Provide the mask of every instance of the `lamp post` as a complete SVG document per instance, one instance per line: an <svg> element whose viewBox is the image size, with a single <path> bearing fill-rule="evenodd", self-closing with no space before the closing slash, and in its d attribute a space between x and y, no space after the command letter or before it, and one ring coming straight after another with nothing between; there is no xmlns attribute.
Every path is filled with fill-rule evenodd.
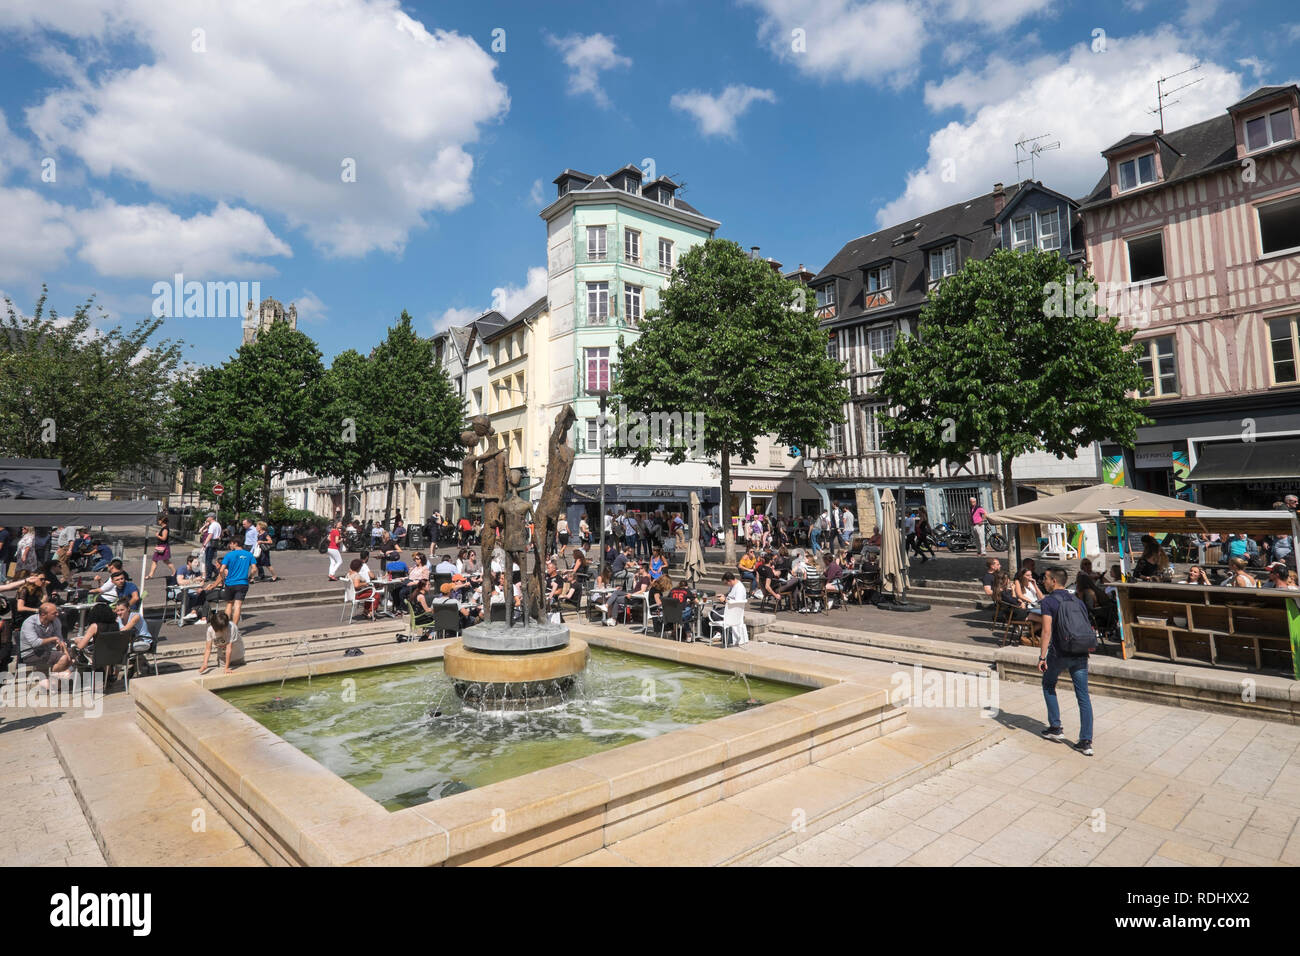
<svg viewBox="0 0 1300 956"><path fill-rule="evenodd" d="M605 427L605 417L609 389L588 389L588 396L598 397L600 416L598 420L598 441L600 461L600 477L599 510L598 520L600 524L599 547L597 562L596 566L598 570L602 567L605 560L605 532L606 524L605 505L606 493L605 470L605 446L606 442Z"/></svg>

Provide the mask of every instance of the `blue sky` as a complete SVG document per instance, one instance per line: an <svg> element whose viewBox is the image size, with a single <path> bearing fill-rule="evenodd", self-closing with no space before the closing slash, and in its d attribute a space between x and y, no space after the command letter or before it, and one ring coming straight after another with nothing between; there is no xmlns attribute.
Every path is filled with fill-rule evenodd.
<svg viewBox="0 0 1300 956"><path fill-rule="evenodd" d="M1036 177L1062 191L1081 196L1101 175L1100 149L1132 130L1154 130L1155 79L1201 63L1165 117L1169 129L1207 118L1258 85L1296 81L1300 15L1289 3L1009 0L997 4L968 0L747 0L739 3L653 2L621 9L590 3L444 3L341 0L328 5L278 0L5 0L0 10L0 289L28 312L44 280L56 308L66 312L92 292L117 321L148 314L154 282L172 279L261 282L261 293L299 304L301 326L329 357L346 347L371 348L404 307L426 333L495 305L511 315L542 294L546 229L536 213L555 194L551 180L566 166L597 174L646 161L685 184L684 198L722 225L721 233L785 263L818 269L851 238L1016 180L1014 141L1045 132L1062 147L1039 158ZM176 319L166 322L166 334L189 342L195 362L221 361L239 342L238 319ZM356 160L356 182L341 181L347 159Z"/></svg>

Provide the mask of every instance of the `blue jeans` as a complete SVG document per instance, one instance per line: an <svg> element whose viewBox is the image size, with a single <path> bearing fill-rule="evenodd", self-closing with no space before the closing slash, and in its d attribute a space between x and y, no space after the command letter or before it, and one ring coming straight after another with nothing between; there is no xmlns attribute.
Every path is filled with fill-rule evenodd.
<svg viewBox="0 0 1300 956"><path fill-rule="evenodd" d="M1057 653L1055 646L1049 646L1046 664L1047 668L1042 677L1042 687L1047 709L1049 727L1061 728L1060 709L1056 693L1057 678L1062 670L1068 670L1073 684L1080 715L1080 740L1092 741L1093 737L1093 718L1087 678L1088 656L1064 656Z"/></svg>
<svg viewBox="0 0 1300 956"><path fill-rule="evenodd" d="M820 529L813 528L810 533L810 543L812 552L816 554L819 549Z"/></svg>

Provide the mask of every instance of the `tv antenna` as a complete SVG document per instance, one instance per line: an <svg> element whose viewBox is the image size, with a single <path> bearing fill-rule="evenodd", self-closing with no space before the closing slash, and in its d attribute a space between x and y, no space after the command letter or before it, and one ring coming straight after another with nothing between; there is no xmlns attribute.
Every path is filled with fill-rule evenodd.
<svg viewBox="0 0 1300 956"><path fill-rule="evenodd" d="M1031 180L1036 180L1036 168L1035 163L1036 157L1044 152L1060 149L1061 145L1059 140L1046 143L1040 141L1052 136L1051 132L1030 137L1026 137L1016 143L1016 164L1017 182L1021 181L1020 171L1023 164L1027 161L1031 166Z"/></svg>
<svg viewBox="0 0 1300 956"><path fill-rule="evenodd" d="M1149 113L1159 115L1159 133L1164 134L1163 108L1167 105L1172 106L1182 101L1178 100L1168 101L1168 97L1184 89L1203 81L1203 76L1169 90L1164 90L1164 84L1176 78L1200 69L1201 65L1198 60L1190 68L1168 76L1159 78L1157 82L1157 109L1148 110Z"/></svg>

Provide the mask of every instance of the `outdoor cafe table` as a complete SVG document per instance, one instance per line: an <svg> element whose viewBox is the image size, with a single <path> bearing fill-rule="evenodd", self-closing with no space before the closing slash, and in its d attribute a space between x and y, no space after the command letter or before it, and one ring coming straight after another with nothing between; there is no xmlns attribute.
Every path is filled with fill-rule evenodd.
<svg viewBox="0 0 1300 956"><path fill-rule="evenodd" d="M407 578L391 578L386 580L371 582L374 584L383 586L384 590L384 596L381 609L377 615L394 618L392 590L394 585L401 585L406 583Z"/></svg>

